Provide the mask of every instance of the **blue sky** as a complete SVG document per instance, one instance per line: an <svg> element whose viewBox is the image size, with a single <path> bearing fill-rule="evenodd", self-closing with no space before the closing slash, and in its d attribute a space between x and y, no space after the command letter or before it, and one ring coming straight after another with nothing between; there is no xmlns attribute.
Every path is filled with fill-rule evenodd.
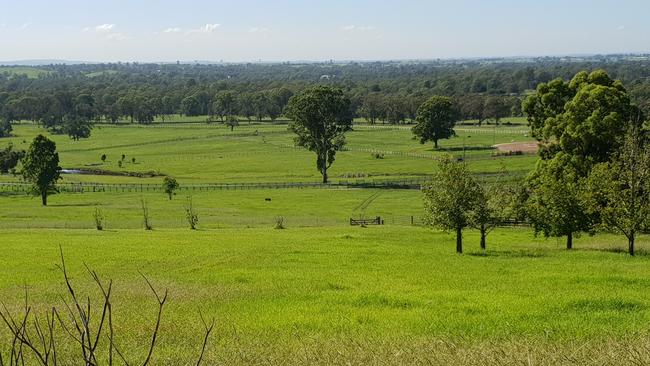
<svg viewBox="0 0 650 366"><path fill-rule="evenodd" d="M482 0L403 0L399 1L339 0L322 1L272 0L173 0L84 0L3 0L0 15L0 60L39 59L58 59L100 61L177 61L209 60L239 61L421 59L498 56L556 55L594 53L650 52L650 0L644 0Z"/></svg>

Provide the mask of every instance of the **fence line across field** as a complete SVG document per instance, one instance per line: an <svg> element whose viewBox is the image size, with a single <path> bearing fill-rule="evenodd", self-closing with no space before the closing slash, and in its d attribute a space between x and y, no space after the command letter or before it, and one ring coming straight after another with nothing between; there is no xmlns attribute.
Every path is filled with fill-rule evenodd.
<svg viewBox="0 0 650 366"><path fill-rule="evenodd" d="M388 180L347 180L343 179L329 183L307 182L278 182L256 183L203 183L181 184L178 192L189 192L233 190L278 189L318 188L322 189L343 188L367 188L420 189L424 185L432 181L430 176ZM110 183L80 182L78 183L60 183L56 186L61 192L66 193L131 192L164 192L163 184L141 183ZM30 192L31 184L18 182L0 182L0 191L9 192ZM487 181L499 174L486 173L477 175ZM517 180L522 175L516 174L509 174L504 182Z"/></svg>

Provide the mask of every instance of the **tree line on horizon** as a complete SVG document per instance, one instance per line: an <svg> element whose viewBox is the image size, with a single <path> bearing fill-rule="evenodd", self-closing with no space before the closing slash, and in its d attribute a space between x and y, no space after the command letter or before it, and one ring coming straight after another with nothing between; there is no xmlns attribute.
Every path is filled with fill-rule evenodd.
<svg viewBox="0 0 650 366"><path fill-rule="evenodd" d="M550 59L532 63L467 61L463 62L311 64L169 65L145 64L55 65L41 67L48 72L37 78L0 72L0 137L10 134L12 121L33 120L55 133L66 134L75 139L89 137L94 122L115 123L119 121L148 124L159 118L164 121L175 115L206 116L206 120L227 123L235 117L249 120L276 119L281 117L290 97L316 85L330 86L343 90L350 100L354 117L363 118L369 122L398 124L414 121L420 105L433 96L448 96L455 100L461 119L482 121L524 115L520 102L539 85L558 77L568 79L581 70L602 67L625 82L637 104L646 108L650 99L650 68L646 62L595 60L587 62L575 62Z"/></svg>

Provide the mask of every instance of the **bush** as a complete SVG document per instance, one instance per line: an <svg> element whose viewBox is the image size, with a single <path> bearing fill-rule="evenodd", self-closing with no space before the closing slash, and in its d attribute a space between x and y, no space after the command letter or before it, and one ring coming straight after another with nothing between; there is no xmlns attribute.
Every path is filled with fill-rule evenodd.
<svg viewBox="0 0 650 366"><path fill-rule="evenodd" d="M371 154L373 158L378 159L384 159L384 154L382 153L373 153Z"/></svg>
<svg viewBox="0 0 650 366"><path fill-rule="evenodd" d="M96 229L99 231L103 231L105 221L105 217L101 209L102 208L96 207L93 213L93 217L95 222Z"/></svg>
<svg viewBox="0 0 650 366"><path fill-rule="evenodd" d="M285 229L283 216L278 216L276 217L275 218L275 222L274 229L280 230Z"/></svg>
<svg viewBox="0 0 650 366"><path fill-rule="evenodd" d="M191 230L195 230L199 220L198 219L198 214L194 208L193 203L192 197L190 195L187 199L187 203L185 207L186 217L187 220Z"/></svg>

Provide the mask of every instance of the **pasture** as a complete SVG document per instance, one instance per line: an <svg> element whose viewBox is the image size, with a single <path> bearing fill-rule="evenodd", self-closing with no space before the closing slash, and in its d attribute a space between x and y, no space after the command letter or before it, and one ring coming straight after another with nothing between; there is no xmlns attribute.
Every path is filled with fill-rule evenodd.
<svg viewBox="0 0 650 366"><path fill-rule="evenodd" d="M476 231L466 231L466 255L454 255L453 235L422 227L422 194L416 189L363 189L337 185L306 188L182 189L184 185L320 182L312 153L295 147L285 124L242 124L231 131L222 124L187 123L96 126L90 139L75 142L62 135L48 135L57 142L62 168L100 171L104 174L66 174L62 182L128 185L131 189L51 195L47 208L23 192L0 189L0 239L4 256L0 256L0 298L14 313L21 310L26 285L29 300L40 313L51 305L60 305L65 283L56 267L61 246L77 290L97 302L99 295L83 265L114 281L117 342L133 360L144 358L157 306L138 271L147 274L157 288L170 290L153 364L160 365L192 364L198 353L202 335L198 310L218 324L205 357L206 364L598 364L642 364L650 362L650 281L650 237L640 237L638 257L626 256L624 237L608 234L577 238L574 252L564 250L564 240L535 238L527 228L498 229L488 237L488 251L480 252ZM525 126L516 123L507 127L459 125L456 137L441 142L439 151L412 139L409 127L357 125L348 136L348 150L339 153L330 173L333 183L428 179L437 156L447 153L466 160L474 173L489 174L505 168L514 175L525 175L537 160L535 155L495 156L492 145L531 141ZM14 127L14 136L0 140L2 148L9 142L24 150L35 135L47 132L29 122ZM177 178L182 188L171 201L160 191L132 188L160 184L164 173ZM191 194L199 216L199 231L188 230L183 207ZM349 218L382 216L386 225L375 227L349 227ZM148 201L154 231L142 231L141 199ZM95 231L92 213L98 206L106 216L106 230ZM287 230L272 230L277 216L284 217ZM7 331L0 327L0 345L6 345ZM18 183L18 178L4 174L0 181ZM154 174L141 178L123 173ZM61 348L62 356L72 350Z"/></svg>
<svg viewBox="0 0 650 366"><path fill-rule="evenodd" d="M183 124L172 123L148 126L132 125L100 125L94 129L91 139L74 141L63 135L47 135L57 143L63 169L88 169L122 173L131 172L173 176L181 183L239 183L264 182L319 182L313 153L293 147L293 137L285 124L242 124L233 131L220 124L193 123ZM503 164L514 173L526 173L537 158L533 155L505 157L493 157L492 145L531 140L525 127L487 127L459 126L457 137L441 142L440 150L434 151L431 145L423 145L413 139L410 127L372 126L358 125L348 136L348 150L337 154L337 160L330 170L330 176L334 181L351 179L380 180L426 177L431 174L435 157L445 153L460 157L465 157L474 171L483 173L498 172ZM63 182L67 182L160 183L161 176L150 179L105 175L65 175ZM26 149L34 136L45 131L31 123L15 126L14 137L3 139L3 143L12 142L17 148ZM117 164L123 154L126 158L121 167ZM372 157L372 152L379 152L383 158ZM99 159L104 153L108 157L105 163ZM1 180L7 181L16 180L4 175Z"/></svg>
<svg viewBox="0 0 650 366"><path fill-rule="evenodd" d="M30 302L41 312L49 305L62 303L58 296L64 292L64 284L57 268L59 245L63 247L76 289L96 301L98 294L84 268L84 263L114 281L117 342L123 351L138 359L146 355L146 339L155 319L155 302L137 271L147 274L158 288L167 288L171 291L153 364L189 364L197 355L201 335L198 311L216 320L216 333L206 355L208 364L266 364L280 362L298 364L402 364L406 363L463 364L545 364L640 364L648 361L648 326L650 319L649 256L629 257L622 253L625 244L622 238L605 235L595 238L583 237L576 242L578 250L566 252L561 241L533 239L528 230L504 229L491 234L486 255L479 251L476 233L467 234L468 252L462 256L453 255L453 236L423 228L389 226L369 228L332 227L273 230L269 228L204 230L161 229L150 232L127 230L3 230L3 252L12 254L0 259L0 297L18 312L26 283ZM647 248L650 241L644 237L640 247Z"/></svg>

